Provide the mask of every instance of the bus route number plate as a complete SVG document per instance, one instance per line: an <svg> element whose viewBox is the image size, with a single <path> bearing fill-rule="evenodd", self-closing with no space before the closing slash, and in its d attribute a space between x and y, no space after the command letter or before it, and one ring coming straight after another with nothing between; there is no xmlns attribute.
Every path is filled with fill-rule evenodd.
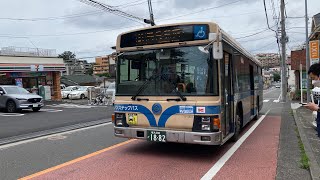
<svg viewBox="0 0 320 180"><path fill-rule="evenodd" d="M148 141L159 142L166 142L166 132L160 131L152 131L148 130L147 133L147 137Z"/></svg>

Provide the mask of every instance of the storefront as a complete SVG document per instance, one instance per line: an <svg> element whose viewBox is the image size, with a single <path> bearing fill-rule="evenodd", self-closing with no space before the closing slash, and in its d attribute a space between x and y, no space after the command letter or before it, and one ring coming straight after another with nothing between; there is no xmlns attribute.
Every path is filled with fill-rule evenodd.
<svg viewBox="0 0 320 180"><path fill-rule="evenodd" d="M39 88L42 86L50 86L51 94L51 99L56 100L61 100L60 78L61 72L65 70L65 67L62 59L53 57L28 57L6 56L0 56L0 85L16 85L22 87L26 89L32 93L39 94Z"/></svg>

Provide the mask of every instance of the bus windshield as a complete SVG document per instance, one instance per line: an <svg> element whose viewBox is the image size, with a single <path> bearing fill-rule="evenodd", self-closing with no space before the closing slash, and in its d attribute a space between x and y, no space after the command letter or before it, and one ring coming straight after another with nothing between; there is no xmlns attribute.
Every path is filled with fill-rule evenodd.
<svg viewBox="0 0 320 180"><path fill-rule="evenodd" d="M218 64L217 60L212 59L211 50L203 50L203 46L191 46L189 47L185 47L151 50L130 52L126 52L119 56L117 64L117 74L119 78L117 80L117 95L126 95L131 96L136 94L142 86L144 86L138 96L176 96L175 91L179 91L183 96L192 96L201 95L206 96L211 95L218 96Z"/></svg>

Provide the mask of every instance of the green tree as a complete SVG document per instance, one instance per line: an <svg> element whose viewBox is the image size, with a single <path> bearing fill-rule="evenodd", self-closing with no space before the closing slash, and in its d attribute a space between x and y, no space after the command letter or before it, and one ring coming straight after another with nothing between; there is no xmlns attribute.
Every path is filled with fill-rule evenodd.
<svg viewBox="0 0 320 180"><path fill-rule="evenodd" d="M58 55L58 58L63 58L63 60L67 60L72 59L76 57L76 55L70 51L64 51L63 53Z"/></svg>
<svg viewBox="0 0 320 180"><path fill-rule="evenodd" d="M105 73L101 74L97 74L97 76L102 77L111 77L109 73Z"/></svg>
<svg viewBox="0 0 320 180"><path fill-rule="evenodd" d="M86 74L91 75L93 74L93 65L91 68L86 71Z"/></svg>
<svg viewBox="0 0 320 180"><path fill-rule="evenodd" d="M280 81L281 78L279 73L274 73L273 75L274 81Z"/></svg>

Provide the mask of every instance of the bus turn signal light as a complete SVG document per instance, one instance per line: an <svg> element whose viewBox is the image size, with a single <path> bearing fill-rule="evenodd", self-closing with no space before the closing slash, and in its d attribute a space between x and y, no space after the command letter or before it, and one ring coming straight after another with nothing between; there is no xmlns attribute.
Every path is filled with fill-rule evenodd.
<svg viewBox="0 0 320 180"><path fill-rule="evenodd" d="M215 129L220 129L220 119L218 118L213 118L213 124Z"/></svg>
<svg viewBox="0 0 320 180"><path fill-rule="evenodd" d="M115 120L115 114L112 114L112 121L114 124Z"/></svg>

